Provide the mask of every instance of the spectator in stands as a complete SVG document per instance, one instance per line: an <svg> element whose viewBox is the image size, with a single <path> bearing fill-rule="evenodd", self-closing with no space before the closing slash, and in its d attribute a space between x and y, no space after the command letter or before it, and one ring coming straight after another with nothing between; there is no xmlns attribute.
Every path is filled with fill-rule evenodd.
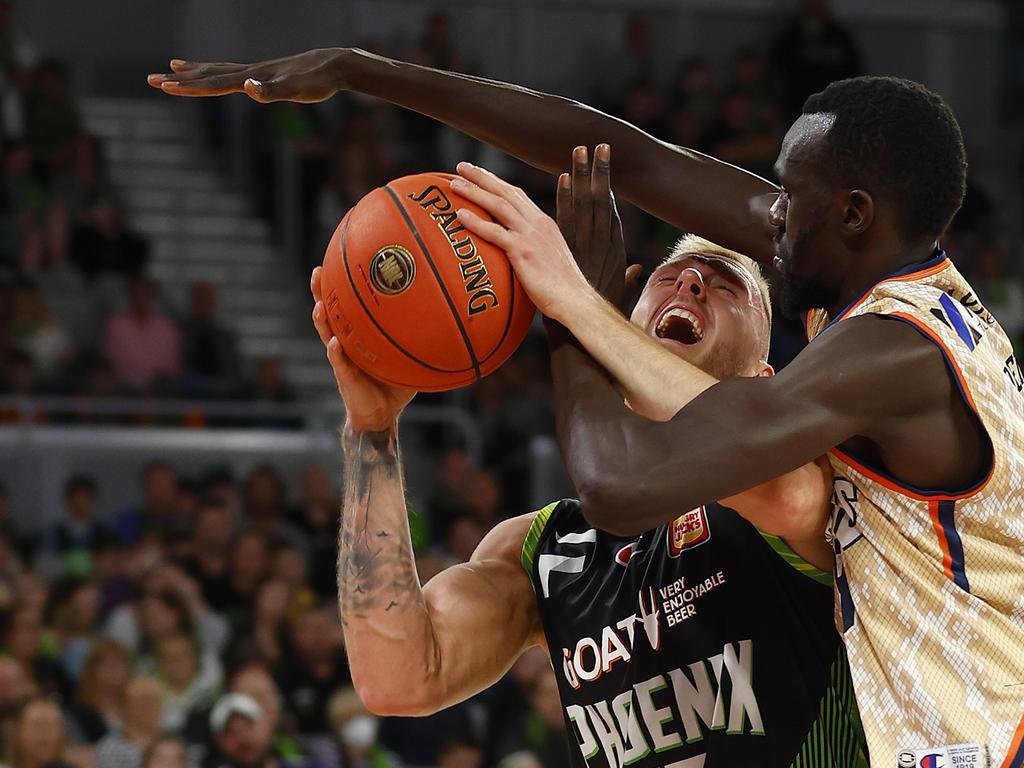
<svg viewBox="0 0 1024 768"><path fill-rule="evenodd" d="M231 511L222 503L214 499L208 499L201 504L196 514L194 531L190 544L190 551L184 560L183 565L190 576L198 582L205 600L215 610L221 610L230 598L228 580L231 547L234 525Z"/></svg>
<svg viewBox="0 0 1024 768"><path fill-rule="evenodd" d="M35 686L16 659L8 655L0 655L0 755L3 754L4 725L23 705L27 700L37 692Z"/></svg>
<svg viewBox="0 0 1024 768"><path fill-rule="evenodd" d="M44 614L44 620L48 630L47 642L55 658L59 660L67 677L76 684L93 643L93 634L96 629L99 603L99 593L94 583L72 576L64 576L51 586Z"/></svg>
<svg viewBox="0 0 1024 768"><path fill-rule="evenodd" d="M149 246L147 241L126 226L123 213L115 201L108 197L100 197L93 200L80 216L76 225L72 228L69 247L69 259L89 281L94 281L107 277L126 282L138 282L148 259Z"/></svg>
<svg viewBox="0 0 1024 768"><path fill-rule="evenodd" d="M118 376L126 386L140 394L151 394L158 391L171 392L181 372L180 335L173 322L155 309L155 286L149 279L139 278L132 282L128 308L111 316L104 333L103 351L112 364Z"/></svg>
<svg viewBox="0 0 1024 768"><path fill-rule="evenodd" d="M444 742L438 752L437 759L438 768L482 768L484 764L484 753L479 743L469 732L452 734Z"/></svg>
<svg viewBox="0 0 1024 768"><path fill-rule="evenodd" d="M44 644L44 625L40 607L21 602L14 605L3 618L0 636L0 644L12 658L16 660L41 693L66 693L72 687L61 665L53 656L52 652Z"/></svg>
<svg viewBox="0 0 1024 768"><path fill-rule="evenodd" d="M355 690L347 686L338 690L331 697L328 703L328 716L332 732L337 740L338 762L339 768L391 768L396 765L395 758L391 755L378 743L379 719L367 711Z"/></svg>
<svg viewBox="0 0 1024 768"><path fill-rule="evenodd" d="M210 716L210 726L219 759L212 761L209 765L225 768L273 768L280 765L284 768L298 768L306 763L303 759L277 753L273 741L274 734L272 721L266 716L258 703L252 697L242 693L230 693L219 699Z"/></svg>
<svg viewBox="0 0 1024 768"><path fill-rule="evenodd" d="M69 478L64 489L64 511L43 536L42 547L34 565L44 577L53 578L65 573L85 578L92 572L91 550L102 539L109 536L111 532L108 526L99 519L97 513L98 490L95 480L87 475L76 475Z"/></svg>
<svg viewBox="0 0 1024 768"><path fill-rule="evenodd" d="M272 466L265 464L256 467L251 471L245 482L243 493L244 514L248 529L265 535L273 541L295 546L305 553L307 546L307 541L301 530L287 520L286 490L282 478Z"/></svg>
<svg viewBox="0 0 1024 768"><path fill-rule="evenodd" d="M223 682L223 668L217 655L201 647L194 636L183 632L175 632L161 638L156 645L156 673L163 686L163 703L162 726L164 730L175 731L183 727L192 712L209 706Z"/></svg>
<svg viewBox="0 0 1024 768"><path fill-rule="evenodd" d="M829 13L827 0L800 0L800 11L787 21L773 42L771 59L781 87L784 118L788 122L800 114L804 100L810 95L822 90L834 81L860 75L862 66L860 50L851 32Z"/></svg>
<svg viewBox="0 0 1024 768"><path fill-rule="evenodd" d="M31 143L34 152L51 172L58 171L69 164L74 140L80 130L80 121L77 110L69 94L69 83L67 67L61 60L49 58L39 63L31 77L30 88L26 96L26 136Z"/></svg>
<svg viewBox="0 0 1024 768"><path fill-rule="evenodd" d="M158 737L152 741L143 754L141 766L145 768L189 768L189 764L186 744L183 740L175 736L164 735Z"/></svg>
<svg viewBox="0 0 1024 768"><path fill-rule="evenodd" d="M719 118L711 126L705 138L712 154L724 160L761 174L769 175L781 140L776 124L769 113L758 108L747 90L735 86L726 90L723 96Z"/></svg>
<svg viewBox="0 0 1024 768"><path fill-rule="evenodd" d="M292 587L284 579L272 577L264 581L259 587L256 593L252 610L252 628L245 642L249 651L256 657L271 665L276 665L282 660L286 647L286 624L287 614L292 598Z"/></svg>
<svg viewBox="0 0 1024 768"><path fill-rule="evenodd" d="M295 715L298 732L304 735L325 735L329 733L326 715L326 705L332 693L339 687L351 683L335 607L325 607L308 610L294 621L290 637L292 653L284 657L275 669L275 677L289 709Z"/></svg>
<svg viewBox="0 0 1024 768"><path fill-rule="evenodd" d="M168 635L179 633L195 636L203 650L218 654L224 650L230 638L230 628L225 618L209 608L196 581L188 576L179 566L167 563L159 566L145 577L144 592L139 602L122 605L113 612L105 628L106 634L134 652L142 654L151 653L158 642Z"/></svg>
<svg viewBox="0 0 1024 768"><path fill-rule="evenodd" d="M156 534L166 541L190 531L194 521L190 519L183 519L179 513L178 500L179 479L176 470L165 461L152 461L143 466L140 476L142 502L140 506L123 511L115 520L115 529L125 546L133 546L142 535Z"/></svg>
<svg viewBox="0 0 1024 768"><path fill-rule="evenodd" d="M192 285L190 313L182 327L184 383L183 388L185 395L200 398L210 398L231 397L237 395L240 387L242 366L234 334L222 325L217 319L217 290L215 285L207 280Z"/></svg>
<svg viewBox="0 0 1024 768"><path fill-rule="evenodd" d="M310 585L319 597L324 598L334 595L336 591L336 559L339 516L337 512L340 505L329 474L320 464L310 464L304 467L301 477L299 505L292 515L306 539L308 546Z"/></svg>
<svg viewBox="0 0 1024 768"><path fill-rule="evenodd" d="M96 743L110 732L120 729L125 713L125 689L131 676L134 661L132 654L112 640L102 639L94 643L85 661L74 700L68 706L68 714L83 742Z"/></svg>
<svg viewBox="0 0 1024 768"><path fill-rule="evenodd" d="M67 331L49 310L42 293L36 285L26 282L16 290L14 315L10 330L12 342L16 349L30 356L41 378L54 383L71 360L73 352L71 339Z"/></svg>
<svg viewBox="0 0 1024 768"><path fill-rule="evenodd" d="M567 740L564 716L558 697L557 681L550 666L544 665L528 683L528 698L530 706L526 710L518 733L509 734L504 754L525 750L535 756L540 764L548 768L570 768L569 754L565 747Z"/></svg>
<svg viewBox="0 0 1024 768"><path fill-rule="evenodd" d="M236 637L243 637L251 627L251 606L260 585L270 572L271 548L267 536L257 531L243 530L236 538L231 548L230 565L226 594L226 599L220 610L228 620Z"/></svg>
<svg viewBox="0 0 1024 768"><path fill-rule="evenodd" d="M257 360L253 378L247 390L247 399L268 403L289 403L295 401L295 395L285 378L283 367L279 359L266 357ZM273 426L285 425L280 421L268 422Z"/></svg>
<svg viewBox="0 0 1024 768"><path fill-rule="evenodd" d="M10 720L10 738L5 740L4 764L8 768L72 768L66 757L66 736L61 710L53 700L44 696L36 696L26 701Z"/></svg>
<svg viewBox="0 0 1024 768"><path fill-rule="evenodd" d="M13 266L22 274L32 274L40 268L44 259L46 238L43 226L46 214L47 196L46 188L35 171L35 158L31 146L27 142L16 141L4 148L0 194L0 209L4 212L0 223L0 247L3 251L3 262Z"/></svg>
<svg viewBox="0 0 1024 768"><path fill-rule="evenodd" d="M143 754L159 735L163 718L163 698L160 681L152 677L140 676L130 680L124 690L123 722L121 728L106 735L97 744L95 768L141 768Z"/></svg>

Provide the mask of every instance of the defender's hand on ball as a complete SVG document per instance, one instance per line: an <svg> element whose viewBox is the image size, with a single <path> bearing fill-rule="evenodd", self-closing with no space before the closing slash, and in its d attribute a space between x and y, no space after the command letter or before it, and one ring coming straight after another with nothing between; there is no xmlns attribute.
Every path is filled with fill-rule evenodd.
<svg viewBox="0 0 1024 768"><path fill-rule="evenodd" d="M310 287L315 302L312 317L318 334L326 349L328 359L334 373L340 394L345 404L347 422L350 428L357 432L386 430L394 427L400 414L416 394L415 390L390 386L367 375L346 356L339 341L329 327L326 309L322 297L320 282L322 267L318 266L313 270Z"/></svg>
<svg viewBox="0 0 1024 768"><path fill-rule="evenodd" d="M487 170L463 162L456 167L461 177L451 181L452 189L486 210L496 220L490 221L466 209L458 210L459 220L468 230L504 250L520 282L535 305L543 314L564 324L567 317L586 312L585 305L596 297L594 291L579 268L557 224L534 204L521 189L506 182Z"/></svg>
<svg viewBox="0 0 1024 768"><path fill-rule="evenodd" d="M285 100L303 103L313 103L326 100L339 90L340 82L336 68L342 52L338 49L317 49L286 57L249 64L197 62L174 59L170 61L171 73L151 73L147 79L148 84L169 94L185 96L218 96L233 93L244 93L254 100L265 103Z"/></svg>
<svg viewBox="0 0 1024 768"><path fill-rule="evenodd" d="M592 168L588 161L587 148L582 146L575 148L572 158L572 174L564 173L559 177L556 193L556 220L564 238L568 244L582 273L589 281L611 304L628 313L635 301L632 291L641 270L640 264L627 267L620 219L615 204L610 182L610 147L606 143L596 146Z"/></svg>

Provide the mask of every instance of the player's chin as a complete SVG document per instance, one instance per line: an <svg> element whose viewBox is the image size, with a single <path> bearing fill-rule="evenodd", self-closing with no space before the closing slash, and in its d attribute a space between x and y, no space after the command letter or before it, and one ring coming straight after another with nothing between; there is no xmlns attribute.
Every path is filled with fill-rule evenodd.
<svg viewBox="0 0 1024 768"><path fill-rule="evenodd" d="M656 341L677 356L693 364L698 364L705 356L706 351L708 347L706 337L691 343L684 343L671 338L654 335Z"/></svg>

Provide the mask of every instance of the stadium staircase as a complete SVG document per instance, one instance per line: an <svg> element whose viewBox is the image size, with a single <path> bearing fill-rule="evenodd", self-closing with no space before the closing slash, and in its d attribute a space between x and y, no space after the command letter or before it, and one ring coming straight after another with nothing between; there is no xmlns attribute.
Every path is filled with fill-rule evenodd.
<svg viewBox="0 0 1024 768"><path fill-rule="evenodd" d="M333 391L333 382L309 319L310 303L306 279L273 243L267 223L253 215L246 197L236 190L202 146L199 120L188 101L166 98L138 99L90 98L80 105L87 131L103 140L110 177L124 199L130 228L147 237L151 244L148 273L161 287L161 297L180 318L187 314L191 284L204 279L219 285L219 312L222 322L235 331L248 374L256 360L267 357L280 358L287 380L299 395L322 396Z"/></svg>

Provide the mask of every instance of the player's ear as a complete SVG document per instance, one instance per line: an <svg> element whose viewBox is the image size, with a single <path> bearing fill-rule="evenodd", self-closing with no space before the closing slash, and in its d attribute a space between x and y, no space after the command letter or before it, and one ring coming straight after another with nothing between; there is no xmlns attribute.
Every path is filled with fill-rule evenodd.
<svg viewBox="0 0 1024 768"><path fill-rule="evenodd" d="M761 360L756 364L752 377L770 377L775 375L774 369L767 361Z"/></svg>
<svg viewBox="0 0 1024 768"><path fill-rule="evenodd" d="M874 199L870 192L855 188L848 193L843 213L843 226L849 235L860 235L867 231L873 221L874 215Z"/></svg>

